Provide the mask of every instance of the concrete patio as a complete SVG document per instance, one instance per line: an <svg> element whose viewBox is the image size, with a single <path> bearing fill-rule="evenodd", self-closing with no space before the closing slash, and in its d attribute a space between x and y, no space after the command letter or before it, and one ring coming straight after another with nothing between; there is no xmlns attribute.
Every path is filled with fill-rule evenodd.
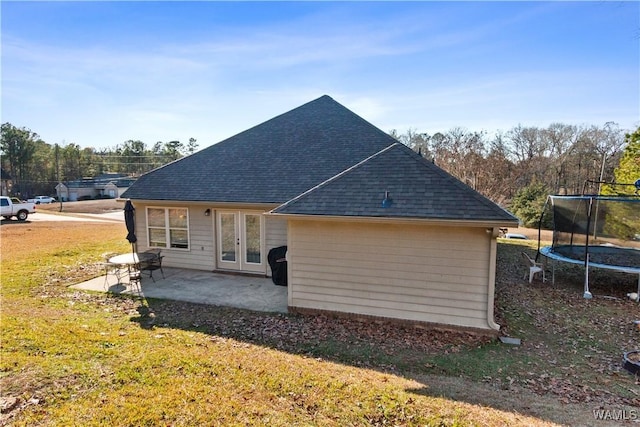
<svg viewBox="0 0 640 427"><path fill-rule="evenodd" d="M287 312L287 287L274 285L270 278L225 274L203 271L172 268L163 268L165 278L159 270L153 273L154 282L148 275L144 274L140 286L130 285L126 277L119 282L114 275L102 276L71 286L75 289L138 296L146 298L153 298L222 306L226 306L265 312Z"/></svg>

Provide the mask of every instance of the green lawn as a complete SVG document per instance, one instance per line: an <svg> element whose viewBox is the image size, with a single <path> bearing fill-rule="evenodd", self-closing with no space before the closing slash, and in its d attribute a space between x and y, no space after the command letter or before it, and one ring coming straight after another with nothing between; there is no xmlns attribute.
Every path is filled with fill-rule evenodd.
<svg viewBox="0 0 640 427"><path fill-rule="evenodd" d="M490 340L461 334L378 324L320 317L258 313L234 309L173 302L134 299L75 291L66 286L99 273L95 265L103 252L127 250L120 224L73 226L70 231L30 225L31 230L2 225L2 351L0 365L3 407L2 422L16 426L29 425L189 426L196 425L445 425L549 425L567 415L594 420L580 396L559 407L550 383L555 379L567 389L563 368L538 357L556 349L560 340L572 339L572 345L555 356L557 365L575 362L574 371L584 375L587 386L601 391L605 405L634 403L634 379L614 370L600 373L598 379L612 382L604 389L589 381L597 379L583 373L590 362L600 367L598 353L613 358L619 350L612 339L599 342L579 333L589 321L606 318L605 308L596 305L594 318L579 317L557 327L559 336L547 337L539 328L540 303L549 303L544 288L518 285L516 289L540 294L539 298L524 308L510 301L512 291L504 291L499 302L510 332L534 344L511 348ZM577 297L573 310L561 301L543 316L557 323L560 315L582 311L583 301ZM616 313L615 332L627 340L638 338L621 325L634 315ZM592 357L575 359L572 352L591 349ZM621 313L632 306L620 303ZM34 237L42 244L24 242ZM540 391L529 385L540 381ZM459 401L445 397L458 393ZM545 401L544 409L534 406ZM463 390L478 390L470 395Z"/></svg>

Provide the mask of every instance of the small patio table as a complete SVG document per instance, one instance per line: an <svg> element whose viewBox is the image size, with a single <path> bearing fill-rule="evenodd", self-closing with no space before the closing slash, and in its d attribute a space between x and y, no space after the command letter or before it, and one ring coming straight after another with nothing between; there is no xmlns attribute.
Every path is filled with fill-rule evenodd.
<svg viewBox="0 0 640 427"><path fill-rule="evenodd" d="M108 262L111 264L127 268L129 275L129 282L131 285L135 284L140 285L141 276L140 267L140 263L147 263L152 261L156 258L156 254L143 252L144 253L128 253L122 254L109 258Z"/></svg>
<svg viewBox="0 0 640 427"><path fill-rule="evenodd" d="M109 258L108 263L115 264L129 267L138 264L152 261L156 256L155 254L151 253L125 253L127 254L122 254Z"/></svg>

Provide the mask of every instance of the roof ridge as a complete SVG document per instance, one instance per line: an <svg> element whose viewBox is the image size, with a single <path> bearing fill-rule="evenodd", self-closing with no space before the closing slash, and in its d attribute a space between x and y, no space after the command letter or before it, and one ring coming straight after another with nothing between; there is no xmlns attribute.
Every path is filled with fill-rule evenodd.
<svg viewBox="0 0 640 427"><path fill-rule="evenodd" d="M481 193L450 173L449 173L435 163L429 161L408 147L407 147L410 151L421 158L426 167L433 167L436 172L440 174L454 185L468 192L470 196L483 205L490 208L497 208L510 216L514 216L510 212Z"/></svg>
<svg viewBox="0 0 640 427"><path fill-rule="evenodd" d="M205 151L211 149L215 146L219 147L235 142L236 139L242 135L247 134L264 125L277 120L294 112L307 107L311 104L316 103L321 100L329 100L346 109L346 108L329 96L325 94L315 99L298 106L292 108L282 113L264 120L250 127L228 137L212 144L200 151Z"/></svg>
<svg viewBox="0 0 640 427"><path fill-rule="evenodd" d="M281 117L309 105L322 99L327 99L332 101L339 105L341 105L328 95L325 94L313 100L284 112L268 119L240 132L230 136L220 141L214 143L203 149L160 166L142 174L141 177L150 173L167 167L177 162L181 161L201 152L209 150L217 146L218 148L228 143L233 143L236 137L249 132L256 128Z"/></svg>
<svg viewBox="0 0 640 427"><path fill-rule="evenodd" d="M485 206L493 208L497 207L509 215L514 216L510 212L487 197L461 180L434 163L429 161L425 157L420 156L425 164L425 166L432 167L440 174L454 185L458 187L462 190L468 191L470 196ZM410 149L414 153L419 156L419 154Z"/></svg>
<svg viewBox="0 0 640 427"><path fill-rule="evenodd" d="M271 212L287 206L294 203L299 200L306 196L310 193L314 191L327 185L361 166L365 163L381 155L385 152L391 149L396 146L404 144L397 142L390 145L346 169L324 181L316 185L297 196L282 204L271 210Z"/></svg>
<svg viewBox="0 0 640 427"><path fill-rule="evenodd" d="M493 221L503 221L512 222L516 220L511 213L430 161L400 142L396 142L379 151L270 211L274 213L331 215L327 212L340 216L405 217L445 218L457 218L463 220L479 219ZM399 211L388 210L384 212L371 202L375 185L381 185L392 192L399 191L398 205ZM417 176L432 176L428 180L418 179L415 185L402 183L406 172L412 177ZM416 203L408 194L421 195L425 199ZM391 174L390 179L384 179L381 175ZM403 170L411 164L415 165L411 169ZM347 203L345 197L351 197ZM396 169L395 173L389 169Z"/></svg>

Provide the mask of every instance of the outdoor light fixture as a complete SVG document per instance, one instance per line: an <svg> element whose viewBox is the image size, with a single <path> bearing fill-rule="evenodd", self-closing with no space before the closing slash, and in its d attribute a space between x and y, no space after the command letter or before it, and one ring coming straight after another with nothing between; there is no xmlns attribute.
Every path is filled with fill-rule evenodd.
<svg viewBox="0 0 640 427"><path fill-rule="evenodd" d="M207 216L207 217L211 215L211 209L207 208L204 212L204 215Z"/></svg>
<svg viewBox="0 0 640 427"><path fill-rule="evenodd" d="M383 200L382 202L382 206L383 208L387 208L391 206L393 202L389 195L389 191L385 191L385 195Z"/></svg>

